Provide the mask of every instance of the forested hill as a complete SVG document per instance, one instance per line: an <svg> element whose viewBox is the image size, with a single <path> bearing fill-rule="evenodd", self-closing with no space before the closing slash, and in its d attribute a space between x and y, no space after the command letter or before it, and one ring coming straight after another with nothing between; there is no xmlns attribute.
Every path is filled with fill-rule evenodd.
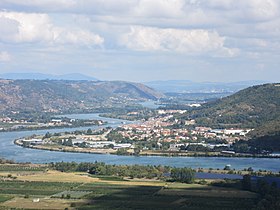
<svg viewBox="0 0 280 210"><path fill-rule="evenodd" d="M163 97L162 94L144 85L137 83L118 81L76 81L54 80L6 80L2 79L0 82L0 113L16 112L20 111L35 112L52 112L84 110L106 107L115 107L119 105L125 105L132 101L137 100L157 99Z"/></svg>
<svg viewBox="0 0 280 210"><path fill-rule="evenodd" d="M264 135L269 134L270 131L276 130L280 131L280 84L265 84L263 85L253 86L240 91L232 95L218 100L213 102L202 105L199 109L194 110L184 117L195 118L199 124L204 125L208 125L214 127L245 127L258 128L255 133L259 132L263 132Z"/></svg>

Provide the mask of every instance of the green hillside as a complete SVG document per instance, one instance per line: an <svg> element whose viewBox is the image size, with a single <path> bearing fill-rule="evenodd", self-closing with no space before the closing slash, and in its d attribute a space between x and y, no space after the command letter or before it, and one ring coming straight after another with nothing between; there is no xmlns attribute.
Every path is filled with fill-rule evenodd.
<svg viewBox="0 0 280 210"><path fill-rule="evenodd" d="M185 117L196 119L197 123L201 125L219 128L231 127L256 128L252 133L257 136L274 134L276 131L280 131L280 84L265 84L263 85L253 86L240 91L235 94L201 106L201 107L190 112Z"/></svg>

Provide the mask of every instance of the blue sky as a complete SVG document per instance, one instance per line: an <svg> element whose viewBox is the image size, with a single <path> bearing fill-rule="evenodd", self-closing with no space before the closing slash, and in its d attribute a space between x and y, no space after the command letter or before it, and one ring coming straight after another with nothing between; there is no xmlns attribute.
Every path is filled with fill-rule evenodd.
<svg viewBox="0 0 280 210"><path fill-rule="evenodd" d="M224 81L263 80L279 82L280 74L279 66L280 62L280 0L130 0L0 0L0 73L17 72L35 72L55 74L81 73L105 80L118 80L141 81L180 79L198 81Z"/></svg>

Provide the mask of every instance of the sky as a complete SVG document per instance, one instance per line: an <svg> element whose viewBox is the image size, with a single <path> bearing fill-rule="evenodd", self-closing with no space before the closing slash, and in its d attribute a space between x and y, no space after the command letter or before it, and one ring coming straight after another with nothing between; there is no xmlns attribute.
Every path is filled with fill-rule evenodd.
<svg viewBox="0 0 280 210"><path fill-rule="evenodd" d="M14 73L31 72L53 74L79 73L95 77L102 80L150 81L155 80L183 80L225 82L251 80L262 80L274 82L279 82L280 76L280 0L23 0L0 0L0 73Z"/></svg>

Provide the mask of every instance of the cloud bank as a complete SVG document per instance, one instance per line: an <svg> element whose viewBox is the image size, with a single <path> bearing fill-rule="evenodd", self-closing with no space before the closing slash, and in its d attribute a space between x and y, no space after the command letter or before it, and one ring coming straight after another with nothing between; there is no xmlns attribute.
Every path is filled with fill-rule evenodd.
<svg viewBox="0 0 280 210"><path fill-rule="evenodd" d="M1 30L0 37L0 41L14 43L35 42L49 44L68 44L91 45L100 45L105 41L102 37L89 31L81 29L75 29L59 27L54 25L51 20L47 14L29 13L7 12L0 12L0 26Z"/></svg>
<svg viewBox="0 0 280 210"><path fill-rule="evenodd" d="M163 51L185 53L193 55L199 54L210 53L214 55L219 55L224 52L224 56L234 56L237 50L224 47L224 42L225 38L220 36L216 31L196 30L163 29L157 28L146 27L132 26L130 32L122 36L120 42L128 48L133 50L146 51Z"/></svg>
<svg viewBox="0 0 280 210"><path fill-rule="evenodd" d="M155 69L150 66L155 66L163 71L162 76L170 76L168 69L177 72L178 77L190 77L195 79L205 73L207 79L213 75L212 79L243 80L242 75L249 79L263 79L262 77L275 79L279 74L277 70L280 60L280 0L142 0L42 0L38 1L28 0L1 0L0 5L0 38L1 66L4 71L9 71L23 66L27 69L46 71L42 66L31 62L35 60L50 64L55 69L63 69L63 71L74 71L84 69L85 73L111 79L123 79L118 71L120 71L132 80L149 80L140 72L144 69ZM6 64L12 57L15 62L12 67ZM160 74L154 73L154 78ZM96 72L91 72L93 67ZM237 74L231 74L234 70ZM36 58L31 60L30 56Z"/></svg>

